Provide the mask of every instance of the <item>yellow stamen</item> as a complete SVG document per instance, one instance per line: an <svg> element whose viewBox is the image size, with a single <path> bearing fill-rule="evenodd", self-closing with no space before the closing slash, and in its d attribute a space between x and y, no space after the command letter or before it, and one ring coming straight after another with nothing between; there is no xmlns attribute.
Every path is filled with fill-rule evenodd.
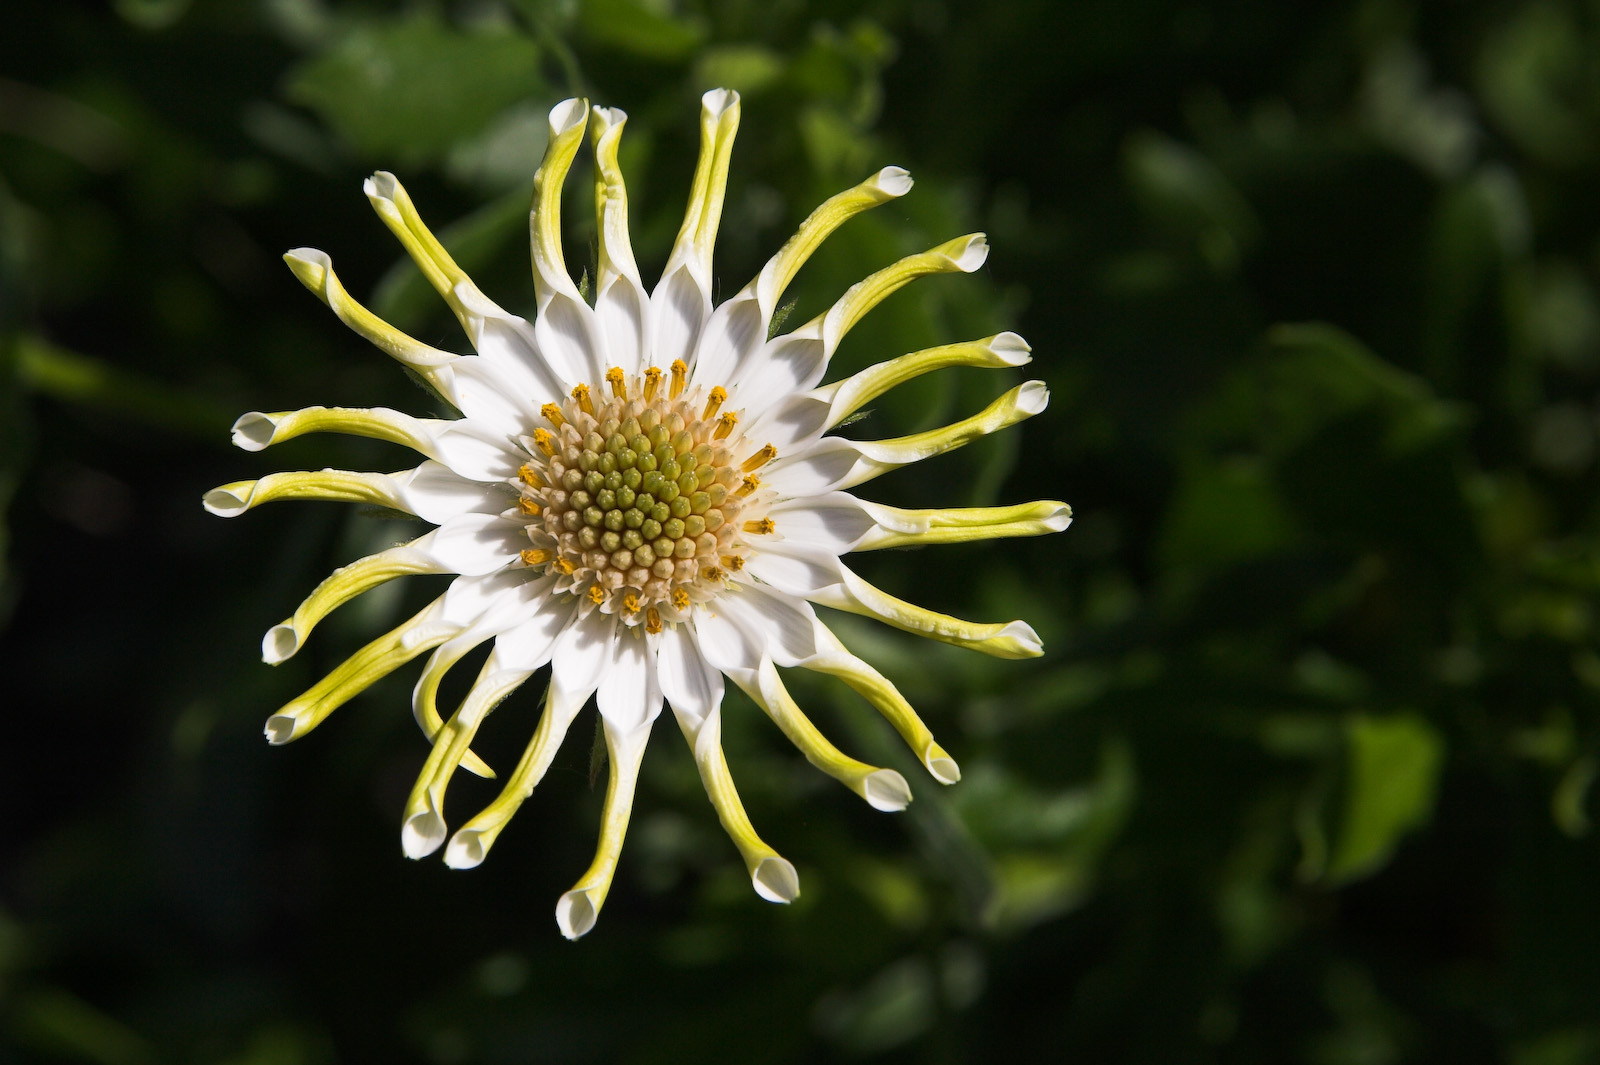
<svg viewBox="0 0 1600 1065"><path fill-rule="evenodd" d="M724 439L732 432L739 419L739 415L737 411L724 412L720 417L718 426L713 434L713 439Z"/></svg>
<svg viewBox="0 0 1600 1065"><path fill-rule="evenodd" d="M573 388L571 395L578 403L583 412L592 416L594 412L591 399L589 386L585 383L581 383Z"/></svg>
<svg viewBox="0 0 1600 1065"><path fill-rule="evenodd" d="M702 416L702 420L708 420L716 414L722 404L727 398L726 390L720 386L714 386L710 392Z"/></svg>
<svg viewBox="0 0 1600 1065"><path fill-rule="evenodd" d="M760 487L761 479L756 475L752 473L744 478L739 488L735 490L735 496L740 497L747 497L753 493Z"/></svg>
<svg viewBox="0 0 1600 1065"><path fill-rule="evenodd" d="M714 582L719 582L723 581L726 575L722 569L716 566L712 566L702 571L702 575L708 580Z"/></svg>
<svg viewBox="0 0 1600 1065"><path fill-rule="evenodd" d="M518 477L523 483L533 487L542 487L543 483L536 469L530 464L524 464L519 470Z"/></svg>
<svg viewBox="0 0 1600 1065"><path fill-rule="evenodd" d="M629 615L638 613L640 606L640 601L636 594L630 592L623 597L623 608Z"/></svg>
<svg viewBox="0 0 1600 1065"><path fill-rule="evenodd" d="M556 560L554 564L556 569L564 575L570 576L575 570L575 565L569 559L561 558Z"/></svg>
<svg viewBox="0 0 1600 1065"><path fill-rule="evenodd" d="M522 561L529 566L533 566L545 563L552 557L552 552L543 549L531 548L522 550L520 554Z"/></svg>
<svg viewBox="0 0 1600 1065"><path fill-rule="evenodd" d="M659 612L656 607L652 606L646 610L646 626L647 632L653 635L658 634L662 631L662 623Z"/></svg>
<svg viewBox="0 0 1600 1065"><path fill-rule="evenodd" d="M558 428L560 428L566 424L565 420L557 404L551 403L542 405L540 414Z"/></svg>
<svg viewBox="0 0 1600 1065"><path fill-rule="evenodd" d="M751 473L777 457L777 450L774 445L768 443L744 462L741 468L746 473Z"/></svg>
<svg viewBox="0 0 1600 1065"><path fill-rule="evenodd" d="M541 506L537 501L530 497L526 496L521 496L518 500L518 508L520 513L526 516L533 516L539 514L541 510Z"/></svg>
<svg viewBox="0 0 1600 1065"><path fill-rule="evenodd" d="M669 398L674 399L678 398L685 389L688 370L686 363L681 359L675 359L670 368L672 377L669 394Z"/></svg>
<svg viewBox="0 0 1600 1065"><path fill-rule="evenodd" d="M744 560L742 556L722 556L722 562L731 572L739 572L744 567Z"/></svg>
<svg viewBox="0 0 1600 1065"><path fill-rule="evenodd" d="M674 607L680 611L685 610L690 606L690 596L684 588L680 587L673 590L671 598Z"/></svg>
<svg viewBox="0 0 1600 1065"><path fill-rule="evenodd" d="M555 436L548 430L541 428L536 428L532 436L538 449L548 456L554 454L555 448L553 441Z"/></svg>
<svg viewBox="0 0 1600 1065"><path fill-rule="evenodd" d="M754 521L746 521L743 525L744 531L753 534L764 535L773 533L775 529L775 521L769 517Z"/></svg>
<svg viewBox="0 0 1600 1065"><path fill-rule="evenodd" d="M606 373L606 380L611 387L613 394L616 398L627 399L625 375L621 367L612 367Z"/></svg>
<svg viewBox="0 0 1600 1065"><path fill-rule="evenodd" d="M598 584L594 584L590 586L587 594L589 599L597 606L603 604L605 597L605 593L602 587Z"/></svg>
<svg viewBox="0 0 1600 1065"><path fill-rule="evenodd" d="M644 396L647 401L653 400L659 387L662 375L661 369L652 365L645 370Z"/></svg>

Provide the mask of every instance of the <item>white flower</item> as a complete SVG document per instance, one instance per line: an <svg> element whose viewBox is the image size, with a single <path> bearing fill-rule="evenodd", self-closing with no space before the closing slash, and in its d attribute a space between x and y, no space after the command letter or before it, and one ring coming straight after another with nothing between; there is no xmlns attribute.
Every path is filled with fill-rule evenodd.
<svg viewBox="0 0 1600 1065"><path fill-rule="evenodd" d="M1041 643L1026 623L975 624L920 609L868 584L839 561L849 551L1056 532L1069 524L1070 509L1053 500L1001 508L904 510L860 500L844 491L882 473L961 445L1042 411L1049 393L1037 380L1014 388L977 415L938 430L868 443L823 435L861 406L900 382L945 365L1012 367L1028 362L1028 346L1014 333L902 355L831 385L818 386L839 339L879 301L919 275L978 269L988 253L982 234L960 238L891 265L852 287L829 311L791 332L767 339L777 301L807 258L846 219L910 190L910 175L892 166L822 204L744 290L712 308L712 256L739 112L738 94L718 89L703 96L702 148L685 219L659 285L646 292L629 246L626 197L616 154L626 115L571 99L554 107L530 219L537 317L531 324L485 298L425 226L396 178L380 171L364 184L369 200L458 318L478 353L462 356L431 348L386 324L344 292L324 252L300 248L284 256L294 273L348 325L425 379L462 413L460 420L424 420L391 410L323 408L240 417L232 440L249 451L310 432L341 432L407 444L427 460L398 474L334 471L282 473L219 487L203 498L209 512L231 517L272 499L303 498L370 502L419 516L436 529L338 570L262 642L268 664L288 659L329 611L387 580L414 573L458 574L443 595L270 717L264 731L274 745L300 738L362 689L414 657L431 652L414 692L414 714L433 746L404 811L402 848L415 859L446 845L445 792L456 768L493 776L468 747L494 705L547 665L551 668L541 722L497 799L448 837L444 861L459 869L477 865L545 772L578 711L595 696L609 755L609 781L595 863L556 906L559 929L571 939L590 930L613 878L647 736L665 700L687 738L710 799L764 899L786 903L799 895L795 869L755 834L738 799L719 740L725 676L750 695L812 763L882 810L901 810L912 796L901 774L847 757L820 734L787 693L777 667L801 667L839 676L885 715L940 783L954 783L960 771L892 684L842 645L814 614L812 602L873 617L908 631L1003 657L1037 656ZM559 230L561 188L590 118L597 171L599 266L591 307L565 270ZM447 721L435 706L442 675L473 648L492 640L492 650L470 693Z"/></svg>

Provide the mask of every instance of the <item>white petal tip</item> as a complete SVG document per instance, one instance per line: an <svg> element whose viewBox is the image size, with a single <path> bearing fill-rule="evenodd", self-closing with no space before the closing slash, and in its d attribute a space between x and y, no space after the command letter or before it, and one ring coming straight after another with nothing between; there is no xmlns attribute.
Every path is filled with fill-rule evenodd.
<svg viewBox="0 0 1600 1065"><path fill-rule="evenodd" d="M419 859L431 854L444 842L446 827L442 819L433 811L425 810L408 817L402 827L402 848L408 858Z"/></svg>
<svg viewBox="0 0 1600 1065"><path fill-rule="evenodd" d="M897 166L888 166L880 170L873 178L873 183L879 190L892 197L902 196L909 192L915 183L909 171Z"/></svg>
<svg viewBox="0 0 1600 1065"><path fill-rule="evenodd" d="M987 259L989 248L984 234L978 233L967 237L965 246L950 257L959 270L970 273L980 268Z"/></svg>
<svg viewBox="0 0 1600 1065"><path fill-rule="evenodd" d="M739 101L739 94L733 90L720 88L709 90L701 96L703 109L707 116L714 118L719 117L728 110L738 105Z"/></svg>
<svg viewBox="0 0 1600 1065"><path fill-rule="evenodd" d="M549 125L552 139L563 135L580 126L586 121L588 112L587 101L580 98L570 98L555 105L549 113Z"/></svg>
<svg viewBox="0 0 1600 1065"><path fill-rule="evenodd" d="M590 931L596 922L599 909L591 895L594 889L575 889L563 894L559 900L556 909L556 919L562 935L569 940L576 940Z"/></svg>
<svg viewBox="0 0 1600 1065"><path fill-rule="evenodd" d="M270 628L262 640L262 657L265 664L274 665L281 663L294 655L301 645L301 638L290 620Z"/></svg>
<svg viewBox="0 0 1600 1065"><path fill-rule="evenodd" d="M363 192L371 199L375 199L392 201L399 186L398 180L393 173L385 171L378 171L363 182Z"/></svg>
<svg viewBox="0 0 1600 1065"><path fill-rule="evenodd" d="M780 857L772 856L762 860L752 873L752 881L755 892L763 899L775 903L787 904L799 897L800 891L797 872L790 862Z"/></svg>
<svg viewBox="0 0 1600 1065"><path fill-rule="evenodd" d="M1019 620L1006 624L996 638L1008 645L1011 653L1008 657L1037 657L1043 654L1042 641L1030 625Z"/></svg>
<svg viewBox="0 0 1600 1065"><path fill-rule="evenodd" d="M300 282L314 292L322 293L326 286L328 276L332 270L331 257L318 249L303 247L290 250L284 254L283 259Z"/></svg>
<svg viewBox="0 0 1600 1065"><path fill-rule="evenodd" d="M1056 509L1043 520L1045 527L1052 532L1064 531L1072 522L1072 512L1070 506L1064 503L1056 503Z"/></svg>
<svg viewBox="0 0 1600 1065"><path fill-rule="evenodd" d="M953 758L942 752L935 753L931 752L924 758L924 764L931 775L941 784L950 785L957 783L961 778L960 768Z"/></svg>
<svg viewBox="0 0 1600 1065"><path fill-rule="evenodd" d="M249 412L238 418L231 429L231 441L233 445L247 451L260 451L271 444L277 428L277 419L270 415L257 412Z"/></svg>
<svg viewBox="0 0 1600 1065"><path fill-rule="evenodd" d="M280 713L270 716L264 727L264 734L270 745L284 745L297 737L297 732L300 722L298 716L292 713Z"/></svg>
<svg viewBox="0 0 1600 1065"><path fill-rule="evenodd" d="M1013 366L1020 366L1031 361L1031 346L1018 334L1008 331L997 335L989 343L989 351L1007 364Z"/></svg>
<svg viewBox="0 0 1600 1065"><path fill-rule="evenodd" d="M216 516L229 517L237 516L249 509L249 500L253 492L254 482L247 482L243 484L217 488L205 493L202 502L206 511Z"/></svg>
<svg viewBox="0 0 1600 1065"><path fill-rule="evenodd" d="M868 774L863 783L862 795L874 809L886 812L897 812L905 809L912 799L910 788L903 776L894 770L880 769Z"/></svg>
<svg viewBox="0 0 1600 1065"><path fill-rule="evenodd" d="M591 113L603 132L622 125L628 119L625 111L619 108L596 106L591 109Z"/></svg>
<svg viewBox="0 0 1600 1065"><path fill-rule="evenodd" d="M453 835L446 849L444 863L452 869L471 869L481 864L487 854L487 845L484 839L484 834L479 830L463 828Z"/></svg>
<svg viewBox="0 0 1600 1065"><path fill-rule="evenodd" d="M1043 381L1030 381L1019 387L1016 402L1017 409L1028 416L1036 415L1045 409L1049 400L1049 390Z"/></svg>

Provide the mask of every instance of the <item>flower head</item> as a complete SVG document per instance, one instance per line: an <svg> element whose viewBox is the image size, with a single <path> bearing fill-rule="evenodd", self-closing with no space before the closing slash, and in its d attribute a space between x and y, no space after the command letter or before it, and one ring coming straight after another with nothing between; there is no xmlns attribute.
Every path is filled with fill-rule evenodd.
<svg viewBox="0 0 1600 1065"><path fill-rule="evenodd" d="M611 883L648 734L665 701L689 742L709 797L763 898L786 903L799 895L795 869L757 836L742 808L719 741L724 677L749 694L811 762L882 810L901 810L912 796L901 774L852 759L826 740L789 696L777 667L797 667L838 675L890 720L938 782L954 783L960 771L891 682L846 649L815 615L813 603L871 616L910 632L1006 658L1039 655L1039 639L1026 623L977 624L926 611L867 584L839 560L850 551L1054 532L1067 527L1070 509L1053 500L998 508L904 510L858 499L844 490L1040 413L1049 397L1041 381L1019 385L969 419L911 436L867 442L825 435L864 404L907 379L947 365L1016 367L1028 361L1028 345L1012 333L905 354L828 385L819 385L840 338L880 300L918 276L979 268L988 253L982 234L962 237L878 270L810 323L768 339L778 299L808 257L846 219L910 190L908 173L890 166L818 207L748 286L717 307L712 304L712 257L739 111L738 94L717 89L703 97L702 148L684 221L661 280L651 292L641 283L627 234L627 201L616 154L626 115L571 99L552 109L548 150L536 176L531 231L537 315L531 323L494 305L449 257L392 174L378 172L364 186L374 207L460 321L477 354L442 352L396 330L347 295L324 252L297 248L284 259L341 320L429 383L463 415L455 420L418 419L390 409L316 408L240 417L232 440L249 451L310 432L341 432L405 444L426 461L395 474L334 471L283 473L215 488L203 500L210 512L231 517L272 499L301 498L370 502L418 516L435 529L337 570L262 641L267 663L288 659L329 611L383 582L409 574L456 574L445 593L268 718L265 735L274 745L300 738L373 681L427 652L412 706L432 747L403 813L402 848L415 859L444 846L447 865L475 867L546 771L577 713L595 697L611 765L596 860L556 909L561 932L574 939L591 928ZM444 795L456 769L493 776L469 747L484 718L507 695L549 665L542 719L497 800L448 835ZM591 306L565 270L559 229L561 189L587 125L593 135L600 258ZM479 678L448 720L436 707L440 679L472 649L493 643Z"/></svg>

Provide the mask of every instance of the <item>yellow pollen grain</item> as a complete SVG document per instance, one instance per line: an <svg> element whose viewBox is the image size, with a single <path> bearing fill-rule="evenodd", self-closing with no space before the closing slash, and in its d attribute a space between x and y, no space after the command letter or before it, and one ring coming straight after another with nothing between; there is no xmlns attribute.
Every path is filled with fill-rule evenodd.
<svg viewBox="0 0 1600 1065"><path fill-rule="evenodd" d="M587 594L589 599L597 606L602 604L605 599L605 592L599 584L592 584L588 590Z"/></svg>
<svg viewBox="0 0 1600 1065"><path fill-rule="evenodd" d="M575 565L570 560L563 558L555 560L554 567L564 575L570 576L575 570Z"/></svg>
<svg viewBox="0 0 1600 1065"><path fill-rule="evenodd" d="M651 366L645 370L644 398L648 401L653 400L659 388L662 372L658 367Z"/></svg>
<svg viewBox="0 0 1600 1065"><path fill-rule="evenodd" d="M658 634L662 631L662 624L659 612L656 607L651 606L646 612L646 626L647 632L653 635Z"/></svg>
<svg viewBox="0 0 1600 1065"><path fill-rule="evenodd" d="M541 408L540 412L543 417L558 428L560 428L566 424L565 419L560 410L559 406L553 403L546 403Z"/></svg>
<svg viewBox="0 0 1600 1065"><path fill-rule="evenodd" d="M550 551L542 549L531 548L522 550L520 554L522 561L529 566L539 565L548 561L552 555Z"/></svg>
<svg viewBox="0 0 1600 1065"><path fill-rule="evenodd" d="M739 418L738 412L731 411L721 414L718 425L713 434L713 439L724 439L731 433L738 422Z"/></svg>
<svg viewBox="0 0 1600 1065"><path fill-rule="evenodd" d="M743 524L744 531L754 534L763 535L774 533L775 527L775 521L769 517L754 521L748 521Z"/></svg>
<svg viewBox="0 0 1600 1065"><path fill-rule="evenodd" d="M583 412L592 416L594 412L589 388L586 383L581 383L573 388L571 395L578 403Z"/></svg>
<svg viewBox="0 0 1600 1065"><path fill-rule="evenodd" d="M622 605L624 610L630 615L638 613L641 605L638 596L631 592L624 596Z"/></svg>
<svg viewBox="0 0 1600 1065"><path fill-rule="evenodd" d="M739 572L744 567L744 557L735 555L733 556L722 556L722 563L732 572Z"/></svg>
<svg viewBox="0 0 1600 1065"><path fill-rule="evenodd" d="M739 497L747 497L756 491L762 483L760 477L752 473L744 478L739 488L735 490L735 495Z"/></svg>
<svg viewBox="0 0 1600 1065"><path fill-rule="evenodd" d="M777 457L777 451L774 445L768 443L744 462L741 468L744 473L751 473L763 466Z"/></svg>
<svg viewBox="0 0 1600 1065"><path fill-rule="evenodd" d="M542 487L542 482L536 469L531 464L525 464L520 467L518 474L519 480L528 485L534 487Z"/></svg>
<svg viewBox="0 0 1600 1065"><path fill-rule="evenodd" d="M727 398L727 391L722 386L714 386L710 392L702 416L702 420L708 420L715 416L721 405Z"/></svg>
<svg viewBox="0 0 1600 1065"><path fill-rule="evenodd" d="M676 359L671 365L671 382L669 394L669 398L674 399L678 398L685 389L688 370L687 364L681 359Z"/></svg>
<svg viewBox="0 0 1600 1065"><path fill-rule="evenodd" d="M726 576L723 570L717 566L712 566L703 571L702 574L708 581L717 582L721 582Z"/></svg>
<svg viewBox="0 0 1600 1065"><path fill-rule="evenodd" d="M520 513L526 516L533 516L539 514L541 510L540 504L535 500L527 496L521 496L518 500L518 508Z"/></svg>
<svg viewBox="0 0 1600 1065"><path fill-rule="evenodd" d="M680 587L673 590L671 598L674 607L680 611L685 610L690 606L690 597L685 589Z"/></svg>
<svg viewBox="0 0 1600 1065"><path fill-rule="evenodd" d="M550 431L542 428L535 428L533 435L534 441L539 450L548 456L555 453L554 436Z"/></svg>
<svg viewBox="0 0 1600 1065"><path fill-rule="evenodd" d="M610 386L615 397L621 399L627 399L625 375L621 367L612 367L606 373L606 381Z"/></svg>

